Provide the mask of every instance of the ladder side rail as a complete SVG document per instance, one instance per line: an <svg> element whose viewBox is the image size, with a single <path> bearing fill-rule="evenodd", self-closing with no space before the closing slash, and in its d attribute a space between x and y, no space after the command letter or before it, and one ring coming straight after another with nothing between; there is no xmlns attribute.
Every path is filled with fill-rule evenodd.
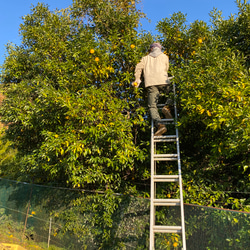
<svg viewBox="0 0 250 250"><path fill-rule="evenodd" d="M179 139L178 126L177 122L178 118L177 110L176 97L176 91L175 84L173 83L174 101L175 122L176 133L176 137L177 155L178 168L179 180L180 198L181 220L182 234L182 236L183 250L186 250L186 245L185 228L185 223L184 212L183 195L182 180L181 165L180 154Z"/></svg>
<svg viewBox="0 0 250 250"><path fill-rule="evenodd" d="M155 192L154 188L155 186L153 177L155 173L154 174L155 169L154 164L155 164L154 159L154 124L152 119L151 124L151 162L151 176L150 195L150 250L154 250L154 233L153 229L155 222L154 214L155 210L154 203L154 198Z"/></svg>
<svg viewBox="0 0 250 250"><path fill-rule="evenodd" d="M178 165L178 173L180 177L179 180L180 198L181 203L180 201L181 216L182 234L183 250L186 250L186 245L185 228L185 224L184 211L183 194L182 181L181 164L179 148L179 137L177 136L177 140L178 160L177 159ZM177 135L178 135L178 128L177 130Z"/></svg>

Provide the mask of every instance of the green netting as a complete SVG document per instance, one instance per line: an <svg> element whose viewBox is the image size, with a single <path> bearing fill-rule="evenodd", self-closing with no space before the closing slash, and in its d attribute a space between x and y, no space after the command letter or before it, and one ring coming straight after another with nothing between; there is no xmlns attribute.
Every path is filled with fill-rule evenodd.
<svg viewBox="0 0 250 250"><path fill-rule="evenodd" d="M186 225L187 245L187 249L200 249L223 250L233 249L236 250L244 250L250 249L250 213L246 213L242 212L225 210L207 207L198 206L190 205L185 205L185 221Z"/></svg>
<svg viewBox="0 0 250 250"><path fill-rule="evenodd" d="M120 195L114 196L115 209L108 225L103 223L100 215L104 214L98 197L105 201L104 194L99 194L87 192L22 183L0 179L0 234L10 237L15 237L21 241L28 241L38 245L45 249L49 247L55 249L149 249L149 209L150 201L146 199ZM245 213L192 205L185 205L186 244L188 249L193 250L216 249L220 250L237 249L245 250L250 248L250 213ZM180 209L175 207L161 207L156 210L156 224L180 225ZM182 244L180 235L174 234L156 234L156 249L181 249ZM108 233L110 237L104 237Z"/></svg>

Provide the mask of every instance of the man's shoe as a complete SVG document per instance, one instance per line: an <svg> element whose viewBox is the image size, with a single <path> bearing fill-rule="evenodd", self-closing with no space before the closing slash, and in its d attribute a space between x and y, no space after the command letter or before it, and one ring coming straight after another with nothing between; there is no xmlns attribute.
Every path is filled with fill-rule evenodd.
<svg viewBox="0 0 250 250"><path fill-rule="evenodd" d="M158 125L158 129L155 133L154 136L159 136L165 133L166 131L167 133L167 129L165 125L164 124L160 124Z"/></svg>
<svg viewBox="0 0 250 250"><path fill-rule="evenodd" d="M163 113L166 119L171 119L174 117L172 117L170 108L168 106L164 106L162 109L162 113Z"/></svg>

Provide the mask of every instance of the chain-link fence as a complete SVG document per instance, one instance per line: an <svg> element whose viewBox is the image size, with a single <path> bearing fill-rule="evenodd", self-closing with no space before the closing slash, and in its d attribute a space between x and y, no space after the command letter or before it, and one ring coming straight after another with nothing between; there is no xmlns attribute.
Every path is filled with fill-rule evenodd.
<svg viewBox="0 0 250 250"><path fill-rule="evenodd" d="M103 222L106 207L104 194L99 194L67 189L21 183L0 178L0 235L5 236L5 240L14 238L20 242L29 242L29 245L36 245L43 249L65 249L69 250L78 249L149 249L149 208L150 200L128 196L118 195L114 197L112 209L112 216ZM185 217L187 249L192 250L219 250L238 249L245 250L250 249L250 214L246 213L192 205L184 205ZM176 234L156 234L156 249L181 249L181 237ZM180 220L180 212L178 208L172 207L161 207L156 213L156 218L164 224L178 225ZM113 200L108 200L111 205Z"/></svg>

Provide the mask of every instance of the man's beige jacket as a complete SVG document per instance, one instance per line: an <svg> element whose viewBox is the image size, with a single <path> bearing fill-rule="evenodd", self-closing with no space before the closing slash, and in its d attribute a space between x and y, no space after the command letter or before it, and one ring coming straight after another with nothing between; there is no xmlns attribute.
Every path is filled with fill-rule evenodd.
<svg viewBox="0 0 250 250"><path fill-rule="evenodd" d="M161 52L160 48L155 48L153 52L152 52L148 55L142 58L140 62L136 65L135 72L135 82L137 82L138 86L136 87L138 87L141 81L140 79L142 71L144 72L145 87L168 84L170 83L168 79L169 60L168 56Z"/></svg>

